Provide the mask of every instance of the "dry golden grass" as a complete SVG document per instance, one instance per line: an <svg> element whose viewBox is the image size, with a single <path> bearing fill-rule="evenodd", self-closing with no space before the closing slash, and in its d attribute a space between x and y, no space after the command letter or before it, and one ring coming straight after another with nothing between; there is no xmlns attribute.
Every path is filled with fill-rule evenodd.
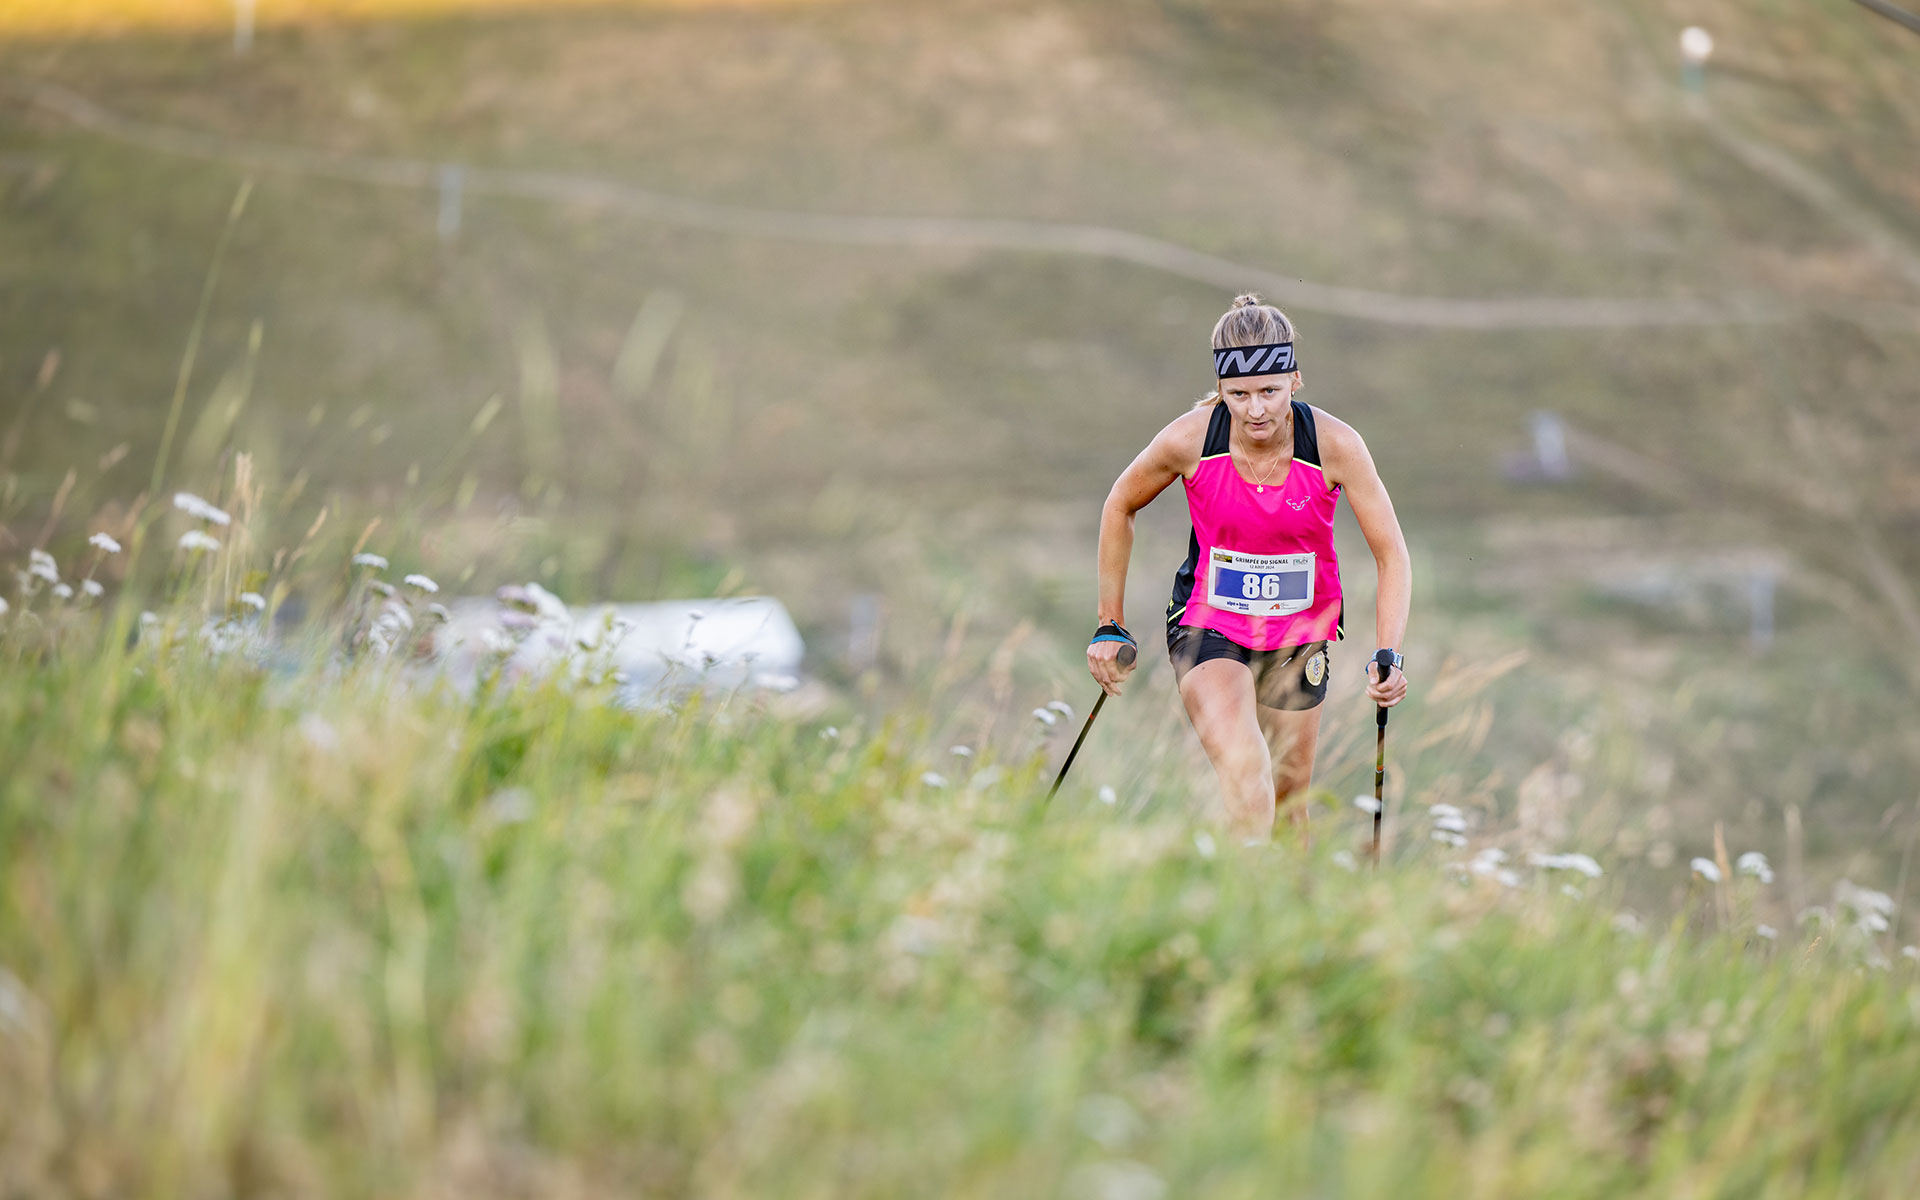
<svg viewBox="0 0 1920 1200"><path fill-rule="evenodd" d="M111 35L150 30L201 30L231 26L237 0L6 0L0 3L0 36L62 34ZM558 8L794 8L833 3L837 0L257 0L256 19L260 25L281 25L306 21L359 20L429 17L472 13L549 12Z"/></svg>

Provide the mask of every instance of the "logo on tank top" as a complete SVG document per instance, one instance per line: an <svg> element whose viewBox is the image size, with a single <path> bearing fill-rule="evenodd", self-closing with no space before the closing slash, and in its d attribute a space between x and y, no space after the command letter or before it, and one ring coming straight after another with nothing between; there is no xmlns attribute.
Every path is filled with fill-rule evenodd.
<svg viewBox="0 0 1920 1200"><path fill-rule="evenodd" d="M1296 511L1303 511L1307 503L1306 499L1297 500L1287 499L1287 504Z"/></svg>

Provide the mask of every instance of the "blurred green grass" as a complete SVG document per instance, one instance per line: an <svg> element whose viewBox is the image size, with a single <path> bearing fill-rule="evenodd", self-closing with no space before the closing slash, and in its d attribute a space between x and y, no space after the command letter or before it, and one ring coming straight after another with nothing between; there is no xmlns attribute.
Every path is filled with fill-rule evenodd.
<svg viewBox="0 0 1920 1200"><path fill-rule="evenodd" d="M958 760L935 735L942 697L923 693L884 723L831 730L728 696L645 715L610 708L597 688L533 683L459 694L376 657L343 664L314 648L272 673L192 649L194 617L180 611L138 640L13 622L0 641L0 1037L0 1184L18 1195L939 1195L1900 1196L1920 1161L1920 984L1913 961L1867 968L1877 944L1840 923L1758 936L1753 880L1728 887L1728 917L1698 885L1668 925L1639 932L1615 920L1616 879L1560 894L1571 873L1454 881L1415 827L1384 871L1355 873L1336 862L1365 836L1359 813L1318 822L1316 847L1218 848L1181 808L1185 782L1161 770L1125 780L1114 808L1070 792L1043 808L1049 758L1015 737Z"/></svg>

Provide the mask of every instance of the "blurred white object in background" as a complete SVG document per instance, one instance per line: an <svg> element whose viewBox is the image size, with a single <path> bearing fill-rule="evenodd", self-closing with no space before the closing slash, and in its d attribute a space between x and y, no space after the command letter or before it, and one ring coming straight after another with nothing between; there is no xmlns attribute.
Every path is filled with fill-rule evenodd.
<svg viewBox="0 0 1920 1200"><path fill-rule="evenodd" d="M243 55L249 52L253 44L255 23L255 0L234 0L235 18L233 47L236 54Z"/></svg>
<svg viewBox="0 0 1920 1200"><path fill-rule="evenodd" d="M1713 52L1714 44L1712 36L1703 28L1696 26L1689 26L1681 32L1679 41L1682 58L1689 64L1697 67L1705 64Z"/></svg>
<svg viewBox="0 0 1920 1200"><path fill-rule="evenodd" d="M1521 484L1564 483L1574 478L1574 468L1569 451L1566 424L1558 414L1548 410L1538 410L1529 415L1529 426L1532 445L1531 451L1506 455L1502 463L1502 473L1509 482Z"/></svg>
<svg viewBox="0 0 1920 1200"><path fill-rule="evenodd" d="M770 596L623 604L566 605L538 584L502 587L496 599L469 597L450 602L447 626L436 637L447 672L461 685L470 685L484 661L501 654L509 675L535 675L564 667L579 675L610 673L619 681L618 700L629 707L655 707L691 690L791 692L800 686L804 643L786 608Z"/></svg>

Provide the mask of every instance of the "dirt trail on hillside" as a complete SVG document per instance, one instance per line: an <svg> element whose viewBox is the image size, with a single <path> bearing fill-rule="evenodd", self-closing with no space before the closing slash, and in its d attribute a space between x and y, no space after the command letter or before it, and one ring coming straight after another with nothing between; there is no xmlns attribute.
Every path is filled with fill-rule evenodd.
<svg viewBox="0 0 1920 1200"><path fill-rule="evenodd" d="M721 233L847 245L977 249L1065 254L1131 263L1233 291L1258 290L1283 306L1396 326L1479 330L1608 329L1780 324L1813 311L1881 327L1920 331L1920 307L1879 302L1808 303L1761 295L1702 298L1552 298L1476 299L1405 295L1304 280L1129 231L1091 225L1021 220L849 215L761 209L692 200L578 172L458 166L461 188L470 193L600 205L661 223ZM233 138L125 117L64 86L11 79L3 85L24 99L88 131L148 150L244 167L416 190L438 190L452 164L404 157L347 154Z"/></svg>

